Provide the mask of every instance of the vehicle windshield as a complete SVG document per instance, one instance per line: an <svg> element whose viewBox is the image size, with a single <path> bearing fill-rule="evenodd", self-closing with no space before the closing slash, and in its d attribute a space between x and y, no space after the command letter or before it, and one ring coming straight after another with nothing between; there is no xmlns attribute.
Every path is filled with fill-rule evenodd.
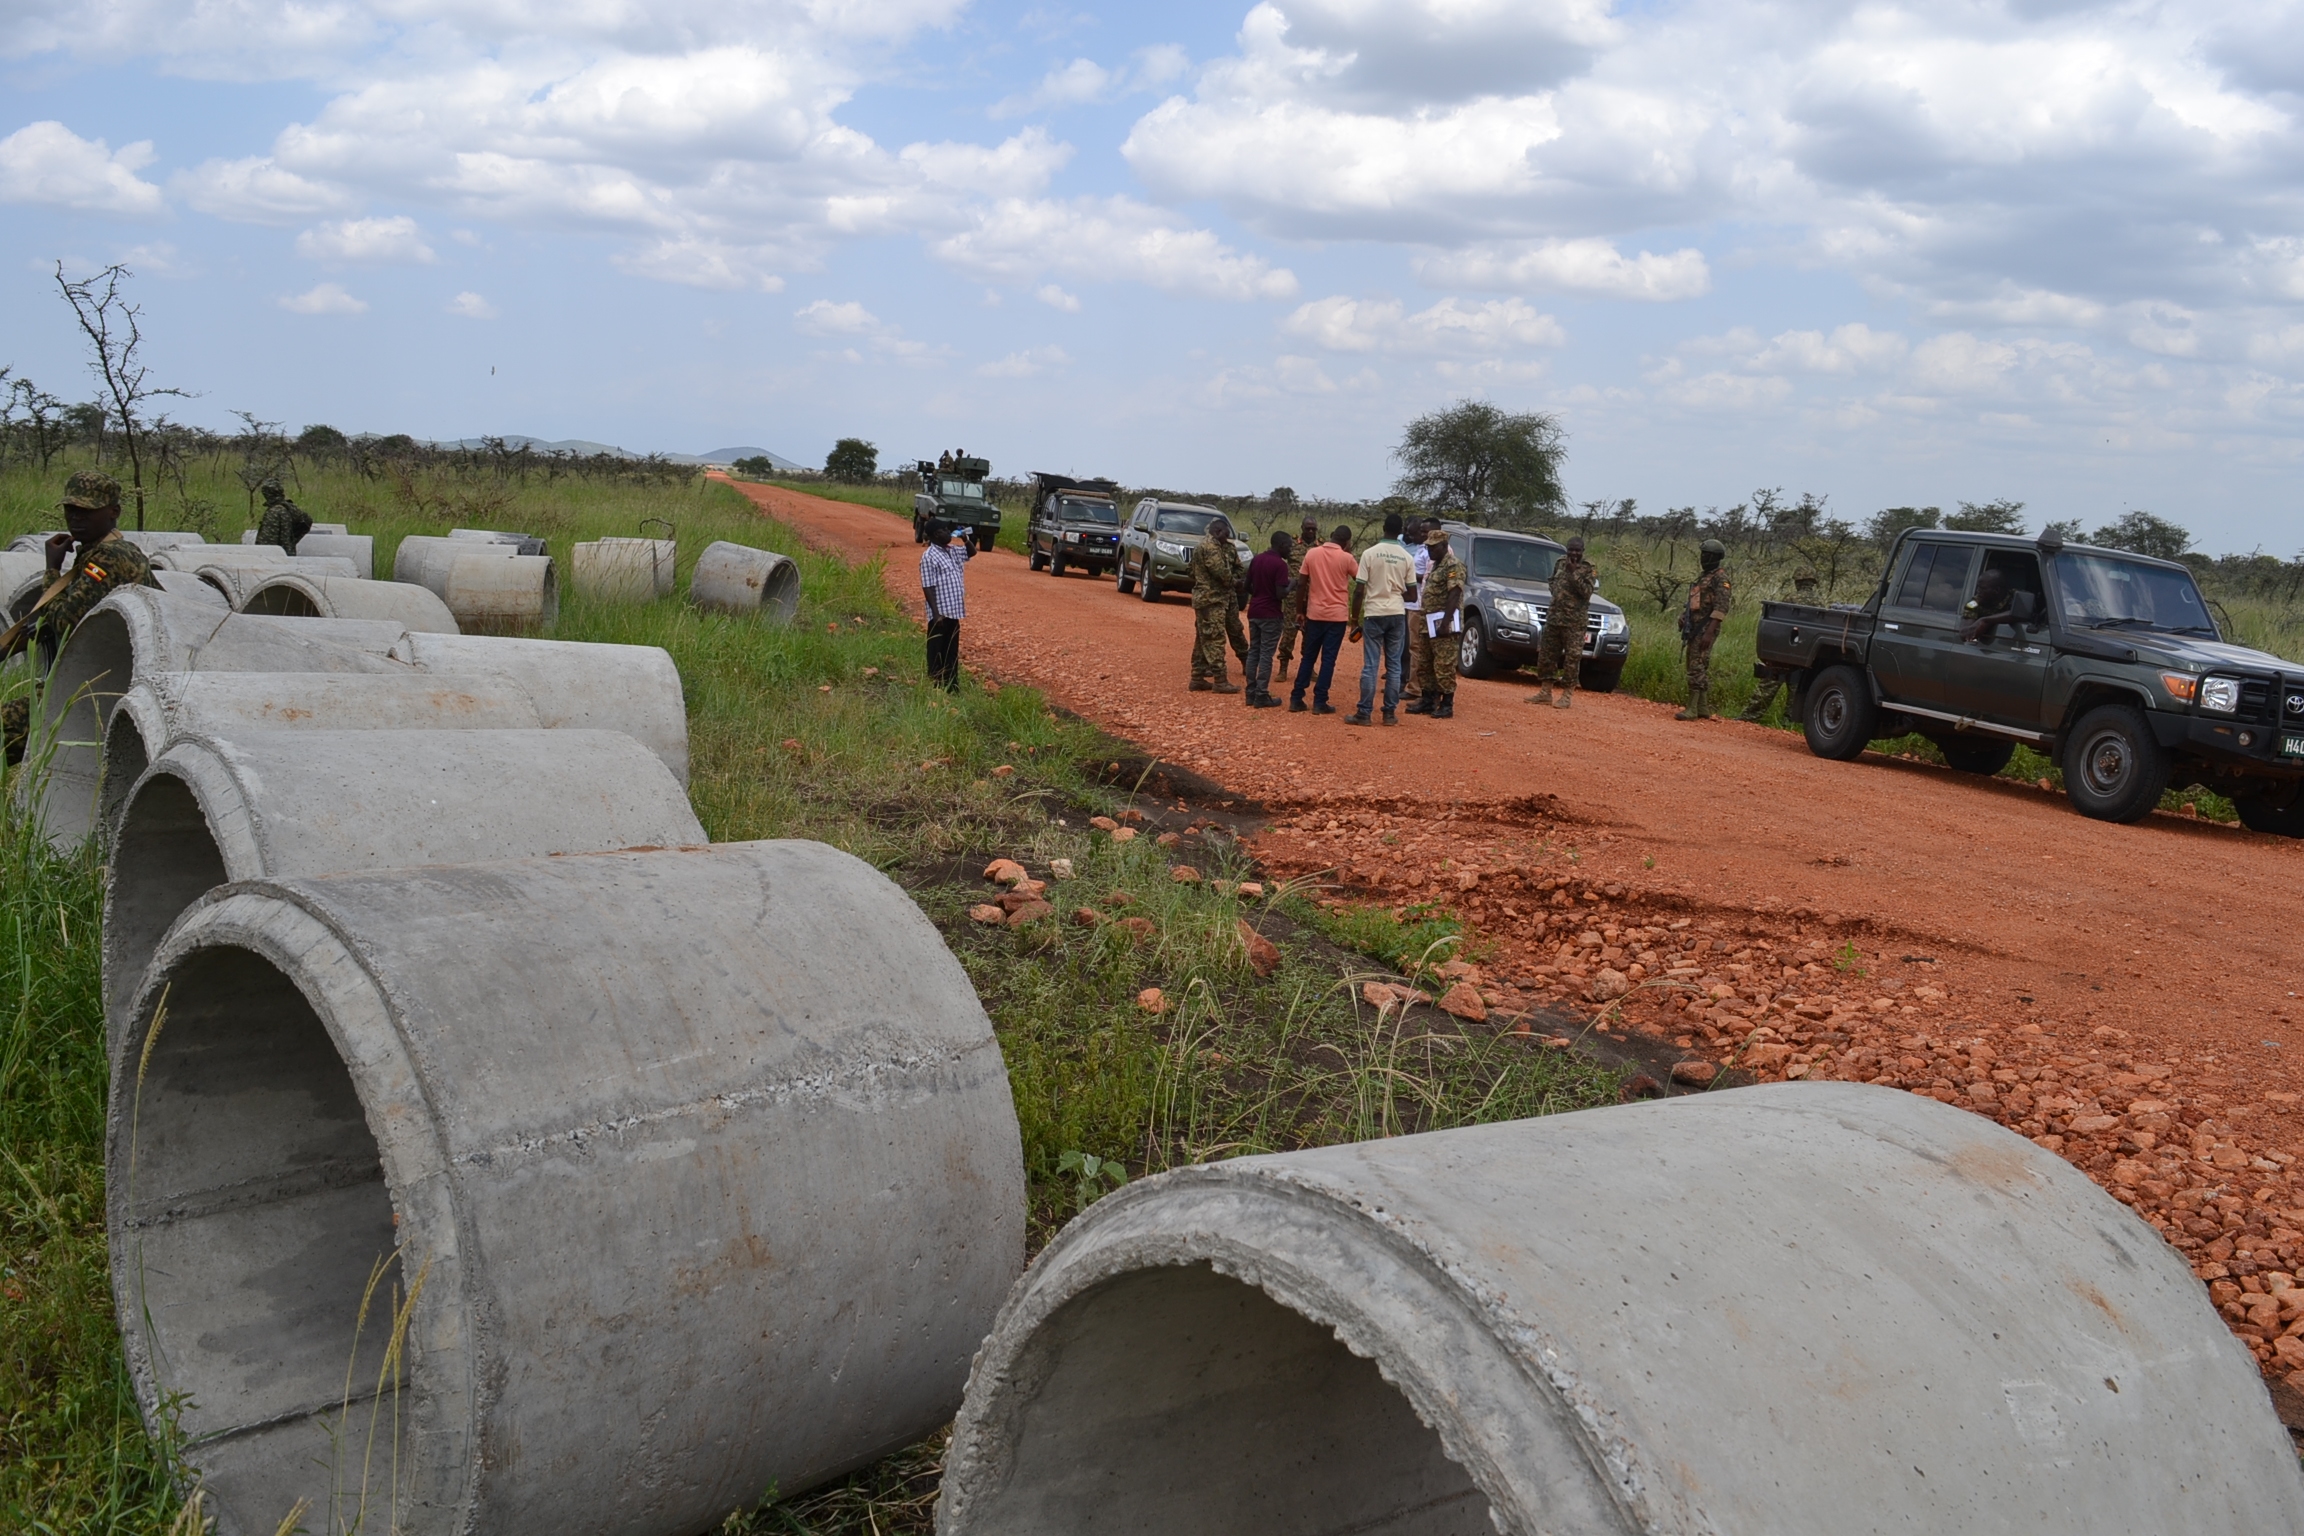
<svg viewBox="0 0 2304 1536"><path fill-rule="evenodd" d="M1155 531L1189 535L1205 535L1209 525L1221 514L1203 510L1163 510L1156 514L1154 526Z"/></svg>
<svg viewBox="0 0 2304 1536"><path fill-rule="evenodd" d="M1118 521L1117 509L1112 502L1097 500L1077 500L1066 498L1059 501L1057 514L1060 519L1116 525Z"/></svg>
<svg viewBox="0 0 2304 1536"><path fill-rule="evenodd" d="M1472 563L1472 574L1477 577L1532 582L1548 582L1558 559L1560 550L1531 541L1483 536L1476 538Z"/></svg>
<svg viewBox="0 0 2304 1536"><path fill-rule="evenodd" d="M983 499L984 489L980 483L949 479L944 479L941 484L941 495L949 497L957 497L969 499Z"/></svg>
<svg viewBox="0 0 2304 1536"><path fill-rule="evenodd" d="M2189 572L2110 555L2067 553L2056 557L2057 591L2065 624L2078 628L2134 628L2219 637L2219 633Z"/></svg>

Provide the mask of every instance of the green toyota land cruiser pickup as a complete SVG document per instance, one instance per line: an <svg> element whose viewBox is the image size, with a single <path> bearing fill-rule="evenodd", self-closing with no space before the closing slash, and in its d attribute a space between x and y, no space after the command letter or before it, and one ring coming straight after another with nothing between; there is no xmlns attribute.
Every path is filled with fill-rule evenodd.
<svg viewBox="0 0 2304 1536"><path fill-rule="evenodd" d="M1870 740L1918 732L1935 741L1955 769L1998 773L2021 741L2058 760L2073 807L2091 817L2126 823L2150 813L2168 787L2198 783L2232 799L2245 826L2304 838L2304 665L2226 642L2186 566L2124 552L2067 545L2052 533L2034 542L1998 535L1908 529L1891 549L1881 584L1863 605L1763 604L1756 671L1792 683L1794 711L1813 753L1831 759L1854 759Z"/></svg>

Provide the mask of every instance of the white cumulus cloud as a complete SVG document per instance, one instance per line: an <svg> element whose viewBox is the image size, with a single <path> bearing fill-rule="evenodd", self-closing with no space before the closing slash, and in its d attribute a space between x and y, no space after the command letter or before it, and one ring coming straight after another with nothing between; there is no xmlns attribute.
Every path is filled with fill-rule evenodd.
<svg viewBox="0 0 2304 1536"><path fill-rule="evenodd" d="M281 308L303 315L347 315L363 313L369 308L368 304L350 294L337 283L323 282L301 294L279 298L278 302Z"/></svg>
<svg viewBox="0 0 2304 1536"><path fill-rule="evenodd" d="M1561 346L1567 337L1556 320L1516 298L1469 305L1451 297L1411 315L1398 300L1333 296L1304 304L1282 322L1282 331L1332 351L1443 354Z"/></svg>
<svg viewBox="0 0 2304 1536"><path fill-rule="evenodd" d="M160 188L135 174L157 158L150 140L138 141L113 151L104 139L83 139L57 120L46 120L31 123L0 140L0 202L43 204L90 212L145 216L161 213L165 202Z"/></svg>
<svg viewBox="0 0 2304 1536"><path fill-rule="evenodd" d="M295 243L295 253L303 258L327 262L367 264L429 264L436 259L414 218L401 215L337 221L316 226L301 232Z"/></svg>
<svg viewBox="0 0 2304 1536"><path fill-rule="evenodd" d="M231 160L211 159L171 177L170 188L194 209L229 221L283 225L316 214L340 211L354 201L345 190L286 171L268 157L256 156Z"/></svg>
<svg viewBox="0 0 2304 1536"><path fill-rule="evenodd" d="M1433 286L1501 290L1556 290L1638 300L1673 301L1700 297L1711 290L1711 275L1705 256L1693 247L1662 254L1643 251L1628 258L1607 238L1581 238L1506 245L1486 243L1423 260L1418 265L1418 275Z"/></svg>
<svg viewBox="0 0 2304 1536"><path fill-rule="evenodd" d="M1134 281L1171 293L1222 300L1286 299L1297 293L1294 273L1224 244L1215 234L1134 199L1122 196L1068 200L1008 199L979 211L970 228L931 244L934 255L958 268L982 276L1025 284L1053 274L1081 280Z"/></svg>
<svg viewBox="0 0 2304 1536"><path fill-rule="evenodd" d="M472 291L465 291L457 294L446 307L448 313L466 318L478 320L490 320L498 318L500 311L480 294Z"/></svg>
<svg viewBox="0 0 2304 1536"><path fill-rule="evenodd" d="M1011 353L1001 359L981 365L975 371L979 376L998 379L1031 377L1050 370L1068 366L1073 360L1060 346L1049 345Z"/></svg>

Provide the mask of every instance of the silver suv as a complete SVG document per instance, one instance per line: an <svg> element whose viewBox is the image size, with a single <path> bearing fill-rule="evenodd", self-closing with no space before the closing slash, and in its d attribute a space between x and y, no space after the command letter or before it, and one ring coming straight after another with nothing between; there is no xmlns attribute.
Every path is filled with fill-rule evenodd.
<svg viewBox="0 0 2304 1536"><path fill-rule="evenodd" d="M1122 594L1136 592L1145 602L1156 602L1166 586L1189 586L1189 560L1194 550L1202 543L1210 523L1226 514L1204 506L1146 498L1140 502L1121 536L1119 557L1115 569L1115 588ZM1234 544L1244 566L1252 556L1248 544L1235 538Z"/></svg>
<svg viewBox="0 0 2304 1536"><path fill-rule="evenodd" d="M1565 546L1541 537L1449 522L1450 546L1469 569L1459 669L1463 675L1479 678L1535 662L1539 656L1542 627L1549 608L1551 574ZM1590 602L1578 686L1592 692L1611 692L1619 685L1629 652L1628 623L1621 607L1595 593Z"/></svg>

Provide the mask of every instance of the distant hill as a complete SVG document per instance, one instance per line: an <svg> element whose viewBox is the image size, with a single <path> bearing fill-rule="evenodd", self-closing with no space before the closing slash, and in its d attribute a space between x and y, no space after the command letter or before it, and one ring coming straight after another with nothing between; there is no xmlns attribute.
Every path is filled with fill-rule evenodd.
<svg viewBox="0 0 2304 1536"><path fill-rule="evenodd" d="M618 446L587 440L564 440L550 441L517 434L506 434L502 440L510 448L528 447L540 452L557 452L583 456L604 455L638 459L644 455ZM700 454L665 453L660 456L667 461L684 464L730 464L739 458L766 457L778 470L803 472L807 467L764 448L741 446L713 450ZM476 450L486 446L487 439L468 438L463 440L436 441L428 445L435 448Z"/></svg>

